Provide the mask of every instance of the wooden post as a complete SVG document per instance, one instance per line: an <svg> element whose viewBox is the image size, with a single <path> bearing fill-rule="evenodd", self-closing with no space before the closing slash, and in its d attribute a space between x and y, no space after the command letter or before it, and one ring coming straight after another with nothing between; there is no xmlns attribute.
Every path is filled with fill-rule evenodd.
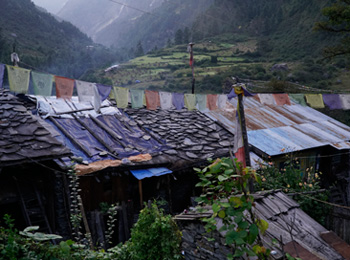
<svg viewBox="0 0 350 260"><path fill-rule="evenodd" d="M143 197L142 184L142 180L139 180L139 190L140 202L141 210L143 206Z"/></svg>
<svg viewBox="0 0 350 260"><path fill-rule="evenodd" d="M245 155L246 166L251 166L250 161L249 147L248 140L247 132L246 127L244 110L243 99L243 94L239 94L238 96L239 104L239 112L241 116L241 124L243 143L244 147Z"/></svg>
<svg viewBox="0 0 350 260"><path fill-rule="evenodd" d="M235 92L236 92L238 96L238 100L239 108L238 106L240 117L240 122L242 134L243 143L244 149L246 166L248 167L251 166L250 158L249 147L247 132L245 118L244 110L243 97L244 93L242 88L244 88L241 86L235 86ZM249 179L249 189L250 193L254 193L254 186L253 179ZM237 92L236 90L237 87Z"/></svg>
<svg viewBox="0 0 350 260"><path fill-rule="evenodd" d="M190 60L190 64L192 71L192 94L194 94L195 87L195 83L194 68L193 50L193 45L195 44L191 42L192 43L189 43Z"/></svg>

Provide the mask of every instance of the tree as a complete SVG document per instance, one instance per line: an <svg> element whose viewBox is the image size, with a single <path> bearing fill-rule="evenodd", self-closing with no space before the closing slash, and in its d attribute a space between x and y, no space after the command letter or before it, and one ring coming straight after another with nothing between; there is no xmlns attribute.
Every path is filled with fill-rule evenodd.
<svg viewBox="0 0 350 260"><path fill-rule="evenodd" d="M135 53L135 57L139 57L144 55L144 52L143 47L141 41L139 41L136 47Z"/></svg>
<svg viewBox="0 0 350 260"><path fill-rule="evenodd" d="M183 43L183 33L181 29L178 29L175 34L175 40L174 38L175 44L175 45L179 45Z"/></svg>
<svg viewBox="0 0 350 260"><path fill-rule="evenodd" d="M183 42L184 44L188 44L190 41L190 31L188 27L185 27L183 34Z"/></svg>
<svg viewBox="0 0 350 260"><path fill-rule="evenodd" d="M322 9L322 13L327 19L326 21L316 22L314 30L324 31L328 32L333 33L341 37L339 44L325 48L324 53L327 58L331 58L336 56L350 54L350 0L337 0L337 2L330 6L326 7Z"/></svg>

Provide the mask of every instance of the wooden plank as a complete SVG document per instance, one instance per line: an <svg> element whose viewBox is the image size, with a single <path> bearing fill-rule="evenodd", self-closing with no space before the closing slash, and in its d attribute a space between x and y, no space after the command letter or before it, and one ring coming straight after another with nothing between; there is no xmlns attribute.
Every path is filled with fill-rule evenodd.
<svg viewBox="0 0 350 260"><path fill-rule="evenodd" d="M322 232L320 235L324 241L328 243L330 245L341 255L347 260L350 260L350 245L348 244L335 234L334 232L330 231L325 231L327 232Z"/></svg>
<svg viewBox="0 0 350 260"><path fill-rule="evenodd" d="M93 129L88 126L85 122L75 115L73 113L73 116L84 128L88 130L89 133L93 136L104 146L105 146L110 153L115 154L115 153L114 149L105 142Z"/></svg>
<svg viewBox="0 0 350 260"><path fill-rule="evenodd" d="M49 119L50 121L54 123L54 124L65 136L69 138L72 143L74 144L80 149L87 155L90 157L92 157L93 156L88 149L87 149L74 138L70 133L57 122L54 118L50 116Z"/></svg>
<svg viewBox="0 0 350 260"><path fill-rule="evenodd" d="M320 260L322 259L318 257L310 252L298 243L296 241L292 241L286 244L285 244L283 248L285 252L290 254L293 257L298 257L302 259L313 260Z"/></svg>

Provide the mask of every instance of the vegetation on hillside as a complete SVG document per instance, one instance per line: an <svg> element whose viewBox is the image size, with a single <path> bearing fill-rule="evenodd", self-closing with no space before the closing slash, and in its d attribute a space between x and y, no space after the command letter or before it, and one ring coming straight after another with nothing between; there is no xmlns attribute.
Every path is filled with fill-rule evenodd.
<svg viewBox="0 0 350 260"><path fill-rule="evenodd" d="M118 56L110 50L102 46L94 44L89 38L68 22L59 21L51 15L36 8L34 4L29 0L18 0L14 1L6 0L0 0L0 63L11 64L10 56L14 47L20 58L22 67L34 68L54 74L68 77L79 78L90 68L96 69L110 64L119 58Z"/></svg>

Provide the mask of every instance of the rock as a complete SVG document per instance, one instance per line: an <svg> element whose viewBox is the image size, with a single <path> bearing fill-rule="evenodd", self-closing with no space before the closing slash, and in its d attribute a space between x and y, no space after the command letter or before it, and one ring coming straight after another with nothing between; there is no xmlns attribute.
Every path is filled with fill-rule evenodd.
<svg viewBox="0 0 350 260"><path fill-rule="evenodd" d="M279 64L275 64L271 67L270 71L289 71L289 69L287 63L281 63Z"/></svg>

